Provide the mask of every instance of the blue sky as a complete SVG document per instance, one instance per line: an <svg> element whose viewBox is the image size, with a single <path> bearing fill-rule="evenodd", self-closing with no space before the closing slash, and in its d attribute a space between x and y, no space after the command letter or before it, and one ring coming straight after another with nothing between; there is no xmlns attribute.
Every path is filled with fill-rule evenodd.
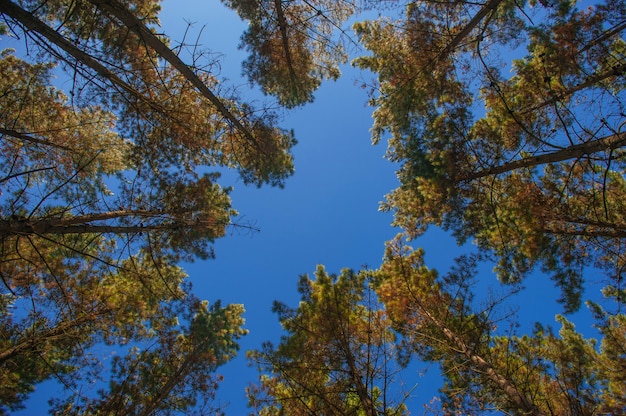
<svg viewBox="0 0 626 416"><path fill-rule="evenodd" d="M237 230L215 243L216 259L185 265L198 297L212 301L220 299L225 303L244 303L247 312L245 316L250 334L242 340L240 356L219 370L226 377L218 392L218 400L228 405L227 415L242 415L247 413L244 391L246 385L256 379L256 371L247 365L245 350L259 347L264 340L279 341L280 329L276 316L270 312L272 301L276 299L295 306L299 300L296 284L300 274L313 272L318 264L324 264L329 272L336 273L345 267L358 269L364 265L375 268L381 263L385 243L399 232L390 226L391 216L377 210L386 193L398 186L393 165L384 159L385 144L370 145L371 108L366 106L367 94L356 85L359 74L346 65L340 81L324 83L316 95L315 103L284 113L282 128L294 129L299 143L294 149L296 172L283 189L246 187L234 174L225 174L221 183L225 186L233 186L233 205L247 221L252 222L262 230L255 234ZM242 97L264 98L256 91L248 91L247 82L239 76L245 52L236 49L245 26L234 12L227 9L218 1L168 1L164 2L161 17L163 32L171 36L173 47L182 37L188 21L195 24L187 39L194 40L201 31L200 45L221 54L221 77L229 78L232 85L237 86ZM528 289L520 300L522 321L528 330L536 319L550 324L561 308L553 301L559 296L545 276L536 276L525 282ZM427 266L444 271L454 255L461 252L452 238L434 229L413 244L425 248ZM420 379L416 375L426 367L416 363L407 372L407 383L421 382L415 393L417 404L428 402L437 391L431 378ZM56 389L48 383L39 387L27 410L18 414L32 415ZM496 283L486 267L482 278L489 283ZM577 316L584 318L589 315L584 308ZM413 414L421 414L421 408L412 406Z"/></svg>

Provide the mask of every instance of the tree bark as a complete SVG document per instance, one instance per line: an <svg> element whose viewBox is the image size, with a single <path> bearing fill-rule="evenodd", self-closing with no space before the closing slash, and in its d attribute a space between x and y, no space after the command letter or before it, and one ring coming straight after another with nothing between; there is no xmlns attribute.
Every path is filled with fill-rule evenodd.
<svg viewBox="0 0 626 416"><path fill-rule="evenodd" d="M277 14L279 27L286 61L288 66L291 80L295 89L297 83L295 71L293 67L293 62L289 45L288 38L287 27L287 23L285 18L281 0L274 0L274 2Z"/></svg>
<svg viewBox="0 0 626 416"><path fill-rule="evenodd" d="M424 316L442 331L448 342L452 343L456 351L472 362L475 367L475 371L485 375L499 387L514 405L515 405L527 415L540 416L546 415L523 393L519 390L511 380L501 374L487 361L483 357L476 353L453 331L433 315L418 301L416 303L420 313Z"/></svg>
<svg viewBox="0 0 626 416"><path fill-rule="evenodd" d="M360 376L361 372L357 367L356 360L351 348L349 336L349 331L345 328L344 323L347 318L340 309L340 299L337 298L338 294L335 289L333 291L335 304L334 313L338 323L337 327L338 331L337 337L347 363L350 377L353 383L359 398L367 416L376 416L378 413L373 400L367 387L363 382Z"/></svg>
<svg viewBox="0 0 626 416"><path fill-rule="evenodd" d="M190 68L136 17L122 4L114 0L90 0L95 6L111 14L120 20L131 30L136 33L153 49L169 62L205 96L229 122L249 140L255 144L256 141L250 132L225 106L208 88ZM32 14L9 0L0 0L0 11L11 17L29 29L38 33L76 59L97 72L97 74L113 83L159 112L164 113L161 106L146 97L92 57L78 48L57 32Z"/></svg>
<svg viewBox="0 0 626 416"><path fill-rule="evenodd" d="M8 219L0 219L0 237L7 237L20 235L73 234L100 233L125 234L135 234L143 232L170 230L178 229L183 226L189 227L189 224L182 224L170 218L170 222L158 224L117 225L101 224L94 224L92 222L110 220L125 217L134 217L138 220L151 217L164 216L169 214L149 211L114 211L106 213L91 214L63 219L52 218L48 219L30 219L26 218Z"/></svg>
<svg viewBox="0 0 626 416"><path fill-rule="evenodd" d="M195 346L192 352L186 356L182 364L178 367L173 375L168 378L165 384L161 388L158 395L152 398L145 408L138 414L141 416L149 416L153 414L161 402L166 399L174 388L179 384L183 382L189 373L193 364L196 363L199 358L200 353L204 352L207 343L205 339L199 345Z"/></svg>
<svg viewBox="0 0 626 416"><path fill-rule="evenodd" d="M0 134L11 136L18 139L22 140L22 141L40 145L53 147L71 152L75 150L68 147L56 144L48 140L38 138L33 136L26 133L20 132L13 130L0 127Z"/></svg>
<svg viewBox="0 0 626 416"><path fill-rule="evenodd" d="M490 11L495 10L502 1L503 0L490 0L487 4L482 7L479 11L470 21L453 39L442 51L438 54L437 61L440 61L446 58L451 53L453 49L457 47L463 40L480 22Z"/></svg>

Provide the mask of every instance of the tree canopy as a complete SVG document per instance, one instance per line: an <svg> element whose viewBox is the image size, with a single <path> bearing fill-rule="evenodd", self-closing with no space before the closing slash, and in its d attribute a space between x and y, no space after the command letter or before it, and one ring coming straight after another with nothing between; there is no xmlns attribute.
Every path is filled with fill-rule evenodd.
<svg viewBox="0 0 626 416"><path fill-rule="evenodd" d="M270 343L265 344L261 350L249 352L249 359L258 366L263 375L259 385L252 385L248 391L251 406L258 413L264 415L293 414L309 415L343 415L354 414L371 416L382 414L406 414L402 396L394 397L390 387L395 383L398 369L394 361L398 356L393 344L395 338L384 312L378 308L375 293L368 287L366 274L344 269L339 276L330 275L320 266L316 271L314 281L306 275L301 276L298 287L302 299L297 309L293 309L282 303L275 302L273 308L287 334L276 347Z"/></svg>
<svg viewBox="0 0 626 416"><path fill-rule="evenodd" d="M624 273L626 266L626 103L624 75L626 71L626 3L622 0L601 0L578 4L574 0L455 2L424 0L394 3L340 0L223 0L247 25L239 46L247 53L242 74L267 97L263 104L243 98L219 74L219 61L196 46L185 54L159 26L159 0L0 0L0 35L18 38L24 50L0 50L0 415L20 409L38 384L54 379L66 393L49 401L51 414L223 414L216 401L220 367L235 357L244 334L244 305L203 300L194 292L182 264L214 257L213 243L233 229L255 230L241 218L220 174L233 170L244 185L282 187L294 172L294 133L280 126L289 109L310 103L324 80L337 80L349 58L362 75L373 111L372 143L387 142L387 159L397 167L398 187L387 194L380 210L392 212L399 235L387 244L381 264L360 270L344 269L335 276L319 264L314 275L298 278L299 306L275 301L273 307L284 334L278 343L269 341L246 355L260 377L246 389L250 410L259 415L404 415L421 412L411 406L420 388L408 375L427 365L441 380L438 400L423 403L425 412L437 414L592 415L626 413L626 331ZM562 312L551 322L537 322L531 332L520 328L515 302L529 276L550 279L559 289ZM409 247L435 226L451 234L465 252L440 273L427 265L424 250ZM596 338L576 327L571 315L585 304L595 323ZM502 284L497 292L483 292L491 268Z"/></svg>
<svg viewBox="0 0 626 416"><path fill-rule="evenodd" d="M241 47L249 51L249 58L243 63L244 72L252 82L258 83L265 93L275 95L278 99L279 103L287 107L293 107L313 101L313 93L325 79L336 80L340 75L339 64L347 62L346 46L347 39L337 39L335 32L340 31L343 37L347 36L342 29L342 24L356 12L358 5L350 0L259 1L239 0L223 0L225 4L236 11L250 25L242 37Z"/></svg>
<svg viewBox="0 0 626 416"><path fill-rule="evenodd" d="M621 86L624 64L622 31L625 11L623 2L600 2L582 11L569 1L550 3L493 1L483 4L424 2L410 3L404 20L364 22L354 26L360 40L373 55L356 59L355 64L378 73L379 92L372 100L374 111L373 141L378 141L389 133L389 159L402 164L398 174L401 186L388 195L384 208L395 212L396 222L410 237L417 237L432 224L451 231L461 243L472 237L481 249L494 255L500 280L514 283L539 266L552 277L563 290L562 301L568 310L576 310L581 304L582 270L588 266L602 267L613 280L620 281L623 267L623 156L624 138L622 133L624 94Z"/></svg>
<svg viewBox="0 0 626 416"><path fill-rule="evenodd" d="M189 290L185 274L175 263L213 256L211 242L224 236L228 227L245 227L230 204L229 189L220 187L217 167L236 169L245 183L279 185L294 171L289 151L294 142L292 134L278 128L272 112L261 113L232 95L217 96L218 81L205 67L194 71L169 48L167 38L156 33L158 2L1 2L0 7L4 20L1 32L28 40L28 52L36 58L33 64L5 49L0 59L0 132L2 139L0 221L3 329L2 334L2 408L17 409L34 384L54 376L70 389L84 373L98 374L98 360L89 352L101 345L142 345L138 351L115 361L111 389L96 403L85 397L75 397L81 412L127 406L130 399L140 414L185 410L196 403L193 395L176 397L198 385L207 385L198 391L210 398L215 384L209 382L216 367L234 356L234 341L244 333L241 306L214 307L203 312ZM149 393L145 403L128 387L127 379L165 391L159 397ZM51 83L52 70L61 70L73 80L69 95ZM163 366L162 374L148 373L137 379L130 371ZM194 329L201 313L206 314L206 329ZM224 330L224 340L213 341L208 338Z"/></svg>

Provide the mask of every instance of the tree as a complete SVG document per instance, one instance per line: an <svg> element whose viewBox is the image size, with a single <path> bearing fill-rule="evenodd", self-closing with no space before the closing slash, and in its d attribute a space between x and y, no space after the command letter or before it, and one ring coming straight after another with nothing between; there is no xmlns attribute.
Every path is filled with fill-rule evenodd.
<svg viewBox="0 0 626 416"><path fill-rule="evenodd" d="M202 62L196 62L193 68L185 64L167 45L167 37L156 35L153 26L157 23L158 1L151 1L123 4L116 1L80 3L61 1L39 3L35 1L17 5L8 0L0 2L0 11L9 18L9 29L17 36L28 36L36 48L48 53L49 58L62 63L75 80L73 99L97 100L117 109L117 129L136 145L132 158L137 167L165 170L176 162L190 171L200 166L225 166L239 169L246 182L258 184L268 183L278 185L294 170L288 150L294 143L292 135L277 128L275 114L263 110L260 117L251 105L229 98L218 97L212 90L218 82L208 71L203 71Z"/></svg>
<svg viewBox="0 0 626 416"><path fill-rule="evenodd" d="M79 390L81 380L101 380L101 357L96 354L105 346L124 346L130 343L145 342L158 336L163 328L161 324L167 320L183 319L183 314L190 305L186 300L185 275L182 269L154 259L144 253L114 265L110 246L105 240L90 236L90 238L60 238L55 241L34 241L24 238L15 245L4 245L2 266L0 272L7 291L3 296L5 303L0 350L0 378L4 381L0 390L3 405L16 409L36 383L54 377L70 391ZM108 266L102 263L106 259L110 262Z"/></svg>
<svg viewBox="0 0 626 416"><path fill-rule="evenodd" d="M251 386L248 390L250 405L259 415L398 415L406 412L403 402L406 397L394 398L389 389L394 381L399 369L395 363L396 352L393 346L394 337L389 327L385 313L377 307L376 297L369 288L367 274L344 269L338 276L328 275L322 266L318 266L314 281L306 275L301 276L298 289L302 299L296 310L275 301L273 309L278 315L280 322L286 333L277 347L269 342L263 345L263 349L249 352L249 357L261 374L259 384Z"/></svg>
<svg viewBox="0 0 626 416"><path fill-rule="evenodd" d="M443 397L443 411L447 414L478 414L488 411L500 411L508 414L541 415L623 413L626 407L621 371L624 365L624 350L620 343L624 336L624 314L611 315L597 305L592 304L603 337L599 351L595 340L585 338L575 330L574 325L562 316L556 316L561 326L558 336L548 327L537 324L533 334L520 336L515 334L515 316L508 314L498 317L499 302L491 302L477 311L473 297L471 281L475 272L475 260L470 257L461 257L449 274L439 279L437 272L426 267L423 262L423 251L401 246L401 238L389 244L383 264L375 274L377 292L395 329L400 333L406 348L421 359L440 363L445 383L441 390ZM502 325L506 328L498 334L497 327Z"/></svg>
<svg viewBox="0 0 626 416"><path fill-rule="evenodd" d="M245 183L279 185L294 171L289 150L294 143L293 134L276 127L276 114L256 109L231 95L217 94L218 81L210 72L210 64L194 56L194 66L187 66L169 46L167 36L156 34L158 2L75 2L61 1L0 2L3 21L0 31L24 39L32 64L5 50L0 57L0 267L1 291L0 386L1 411L18 408L36 383L54 377L76 396L59 405L60 411L87 412L89 408L115 406L108 402L122 395L148 413L188 408L196 403L192 390L198 389L206 401L214 394L216 383L215 369L234 356L236 341L243 333L240 307L234 305L203 310L189 291L185 273L175 263L212 256L211 242L225 234L228 227L239 226L226 189L218 185L219 174L209 172L221 167L237 169ZM92 401L83 391L83 380L102 380L98 354L108 346L147 345L154 343L160 348L115 360L111 391ZM63 71L73 83L68 95L52 85L51 71ZM138 383L130 392L123 389L140 381L164 394L141 397ZM139 378L131 371L162 366L158 378Z"/></svg>
<svg viewBox="0 0 626 416"><path fill-rule="evenodd" d="M463 256L443 278L425 266L422 253L391 242L380 270L329 275L319 266L314 278L300 277L300 306L273 305L286 334L277 346L269 343L248 355L262 375L247 391L251 406L261 415L294 414L383 415L408 413L406 392L392 393L402 369L415 358L440 365L444 379L442 412L476 414L494 410L519 415L626 413L625 319L619 308L626 299L621 283L625 267L624 93L626 6L622 0L603 0L581 11L570 0L538 1L443 2L424 0L409 3L404 20L381 19L355 24L356 33L371 55L356 59L355 66L377 73L373 141L389 138L388 159L399 164L400 187L390 194L382 208L393 211L405 237L416 238L433 225L452 231L460 243L474 238L481 256ZM26 59L4 50L0 63L0 414L18 408L36 384L55 377L68 393L51 403L56 414L126 413L135 415L220 412L212 403L218 383L217 368L235 355L239 338L244 335L241 305L211 306L195 297L178 262L213 256L211 244L240 223L216 171L235 168L245 184L281 186L293 170L293 133L280 129L275 112L247 104L221 83L200 50L190 54L170 46L168 36L159 33L158 0L0 1L1 32L25 40ZM337 79L349 40L341 25L368 4L329 0L259 1L223 1L249 23L241 44L250 54L244 65L245 75L286 108L308 103L323 79ZM496 260L499 279L514 284L539 268L561 285L566 313L582 304L583 272L595 265L611 277L603 294L617 304L617 311L588 302L602 339L585 339L565 317L557 316L560 332L539 323L532 334L518 335L512 315L499 316L500 299L477 307L471 283L479 257ZM61 72L72 86L65 93L53 85L51 74ZM99 359L114 348L124 351L113 358L110 374ZM109 384L95 393L87 391L90 380Z"/></svg>
<svg viewBox="0 0 626 416"><path fill-rule="evenodd" d="M249 117L246 121L255 125L254 146L245 144L251 131L239 123L241 132L231 131L217 119L212 107L203 103L203 97L185 77L167 66L162 69L154 66L155 51L135 47L130 55L132 40L126 35L116 44L115 36L124 35L110 30L105 32L111 37L102 41L104 49L109 49L110 59L129 60L127 77L136 77L155 98L148 99L127 83L124 91L98 98L117 110L117 115L93 105L81 106L79 98L73 97L71 104L65 95L48 85L49 65L31 65L8 55L3 63L3 138L6 142L4 183L15 195L5 200L5 213L0 222L0 234L8 238L16 235L107 232L118 236L151 237L151 249L163 248L189 259L196 255L209 256L208 243L224 234L225 227L232 225L233 211L226 191L216 184L217 174L199 175L196 171L202 166L237 166L246 181L279 183L291 170L290 157L282 153L291 146L291 141L279 131ZM74 68L84 65L99 68L96 72L107 80L120 78L93 60L62 36L16 5L9 3L6 10L52 39L41 46L63 45L87 63L78 60ZM37 11L50 18L68 13L68 19L79 19L81 11L68 5L47 3ZM100 85L87 84L76 89L85 88L88 99ZM284 140L279 149L267 140ZM105 36L103 33L82 33L82 36ZM84 30L67 23L68 31ZM115 193L109 189L111 182L119 186ZM114 48L126 48L126 56ZM216 82L209 76L205 76L206 82ZM87 74L79 71L75 78ZM244 105L245 111L253 110Z"/></svg>
<svg viewBox="0 0 626 416"><path fill-rule="evenodd" d="M191 295L186 274L168 258L155 258L147 252L116 262L112 246L103 238L65 235L55 240L36 241L36 237L20 239L19 246L4 245L0 274L9 292L3 295L3 320L0 345L0 396L3 405L15 410L37 383L52 377L60 381L70 395L63 413L78 414L89 413L90 406L116 406L129 412L128 401L162 410L188 408L196 405L198 393L208 403L214 394L219 378L215 373L216 368L233 357L236 351L236 340L244 334L241 305L229 305L223 308L217 303L210 309ZM150 346L144 353L114 358L113 383L121 383L121 392L107 393L98 404L91 403L87 385L95 380L103 383L108 373L102 369L102 354L116 346L121 349L137 346ZM157 374L157 364L163 368L155 380L140 379ZM145 390L149 383L154 384L153 394ZM123 404L113 397L121 394L125 397ZM155 390L163 394L157 398L154 394ZM149 373L132 373L141 369ZM151 398L141 398L140 392Z"/></svg>
<svg viewBox="0 0 626 416"><path fill-rule="evenodd" d="M340 26L357 11L358 5L353 1L311 0L295 1L267 0L262 1L248 0L222 0L228 7L237 11L241 18L249 22L249 27L243 35L241 47L249 51L249 58L243 63L244 72L251 82L259 84L265 93L275 95L281 104L287 107L293 107L313 101L313 93L325 79L336 80L340 75L339 64L347 62L345 45L347 34ZM340 38L336 39L334 32L340 32Z"/></svg>
<svg viewBox="0 0 626 416"><path fill-rule="evenodd" d="M55 414L113 414L121 412L131 415L174 414L188 411L213 412L221 410L211 408L219 377L214 376L215 369L231 359L239 348L235 341L248 331L243 330L242 305L229 305L223 309L219 302L209 307L208 302L189 299L194 305L190 310L195 314L184 318L190 322L188 328L179 328L176 321L171 321L171 311L155 314L162 319L158 337L146 348L133 347L125 357L114 357L112 379L108 390L100 390L98 399L91 399L75 395L64 401L56 401Z"/></svg>
<svg viewBox="0 0 626 416"><path fill-rule="evenodd" d="M357 24L355 28L363 44L374 55L356 59L356 66L378 73L379 94L371 99L375 107L373 137L375 143L390 133L388 159L402 164L398 174L402 185L388 195L384 208L395 212L395 221L414 239L432 224L452 231L461 242L474 238L481 249L493 253L498 263L498 276L505 282L517 282L539 265L562 287L565 311L576 310L581 303L582 269L588 266L602 267L614 281L620 281L624 264L623 171L624 167L623 100L624 43L621 36L626 9L621 1L600 2L582 11L569 2L525 3L493 0L484 4L466 3L415 2L408 6L405 20L398 22L382 20ZM525 46L527 55L517 56L504 50L520 50ZM511 68L512 76L502 72Z"/></svg>

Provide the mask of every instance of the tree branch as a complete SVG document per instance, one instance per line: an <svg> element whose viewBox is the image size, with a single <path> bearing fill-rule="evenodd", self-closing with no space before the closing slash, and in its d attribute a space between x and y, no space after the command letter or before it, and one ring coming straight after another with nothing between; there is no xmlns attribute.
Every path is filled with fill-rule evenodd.
<svg viewBox="0 0 626 416"><path fill-rule="evenodd" d="M54 143L48 140L40 139L29 134L24 133L13 130L0 127L0 134L6 135L28 142L42 145L49 146L68 151L73 151L74 149Z"/></svg>
<svg viewBox="0 0 626 416"><path fill-rule="evenodd" d="M282 7L282 0L274 0L274 4L276 9L279 27L281 35L282 43L285 56L289 70L291 81L297 94L297 84L296 75L295 71L293 67L293 62L289 45L288 38L287 28L287 24Z"/></svg>
<svg viewBox="0 0 626 416"><path fill-rule="evenodd" d="M487 4L483 6L473 18L468 23L438 55L436 60L440 61L446 58L448 54L452 52L453 49L457 47L462 40L471 32L490 11L495 10L498 6L503 0L490 0Z"/></svg>
<svg viewBox="0 0 626 416"><path fill-rule="evenodd" d="M462 175L456 179L457 182L466 181L470 181L488 176L495 175L511 171L516 169L532 167L550 163L554 163L581 157L602 151L620 148L626 146L626 133L618 133L603 138L589 141L581 144L575 145L553 152L535 156L528 157L513 161L476 172Z"/></svg>

